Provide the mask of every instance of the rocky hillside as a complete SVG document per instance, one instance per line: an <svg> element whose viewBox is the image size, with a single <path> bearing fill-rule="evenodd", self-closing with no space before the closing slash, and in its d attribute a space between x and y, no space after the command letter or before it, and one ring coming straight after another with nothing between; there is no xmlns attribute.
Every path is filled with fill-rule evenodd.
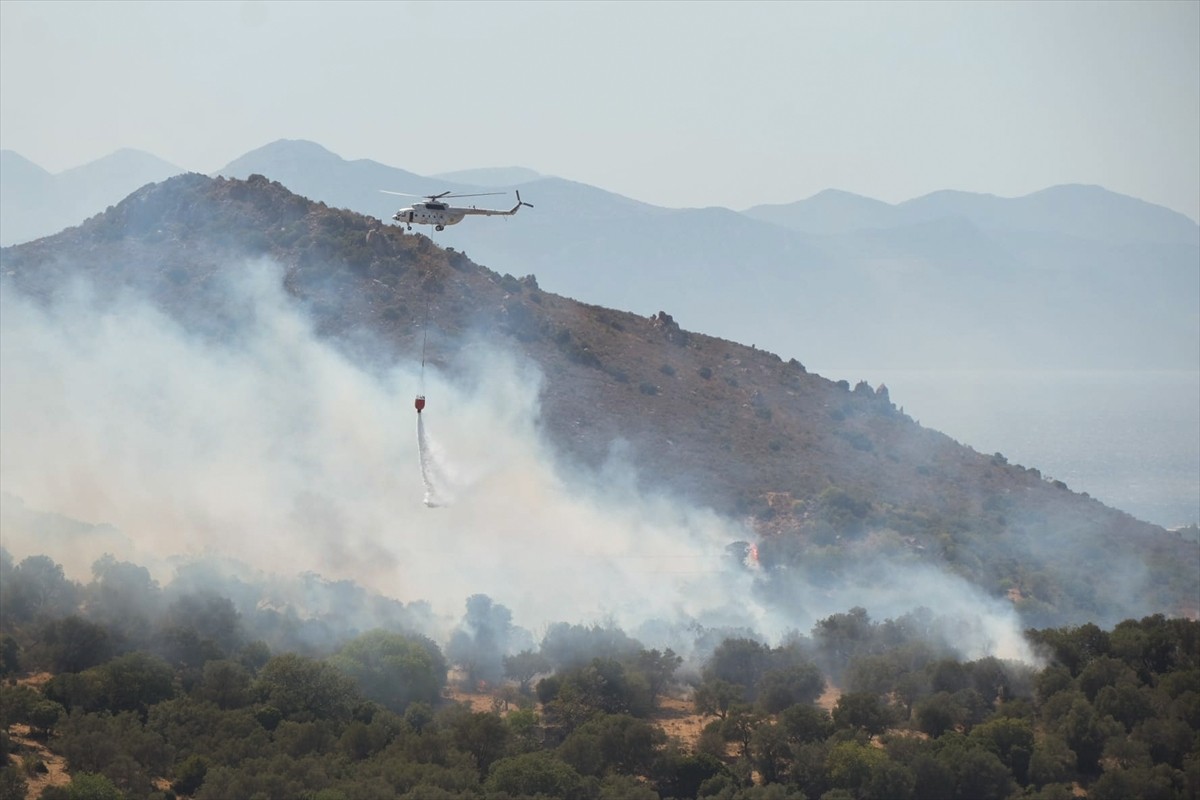
<svg viewBox="0 0 1200 800"><path fill-rule="evenodd" d="M352 351L362 347L363 333L384 344L385 358L418 358L427 332L427 358L445 366L472 335L485 335L536 362L544 376L541 425L565 457L597 466L618 446L646 484L726 514L753 518L763 538L758 550L763 567L833 573L863 553L886 552L906 561L928 561L967 577L990 593L1011 598L1032 625L1111 621L1142 613L1197 613L1197 545L1043 478L1035 467L1009 464L1001 454L981 454L911 420L881 386L830 381L804 370L801 353L776 354L679 328L667 309L649 317L588 305L540 290L534 276L500 275L428 239L371 218L310 201L259 175L242 181L189 174L146 186L107 211L55 236L0 251L6 290L44 297L60 291L76 276L89 276L101 290L136 286L193 329L216 336L252 308L227 301L216 288L219 274L243 265L247 256L268 256L283 265L286 293L310 310L319 331Z"/></svg>

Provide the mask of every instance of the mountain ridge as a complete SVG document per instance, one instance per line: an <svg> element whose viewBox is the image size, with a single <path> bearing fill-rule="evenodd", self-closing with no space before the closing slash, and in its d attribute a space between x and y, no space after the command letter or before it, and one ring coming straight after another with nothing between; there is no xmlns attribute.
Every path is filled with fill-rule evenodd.
<svg viewBox="0 0 1200 800"><path fill-rule="evenodd" d="M1197 580L1185 570L1196 550L1179 538L1043 478L1036 468L1008 464L1001 454L983 455L915 422L893 404L885 387L830 381L766 350L687 330L663 310L649 316L583 303L543 290L534 276L519 278L489 270L466 256L373 218L311 201L258 174L242 180L187 174L144 187L109 210L55 236L0 251L9 288L34 297L51 298L81 276L102 288L138 286L171 317L209 337L222 338L246 305L215 292L214 276L247 258L269 257L283 266L282 286L294 302L310 310L317 332L353 351L363 332L384 345L382 360L415 359L423 350L421 316L432 309L433 327L427 331L430 362L449 370L468 336L479 335L529 358L546 378L540 398L542 428L558 450L571 460L599 470L617 445L648 486L737 517L750 518L763 537L759 553L770 568L823 564L831 570L859 548L893 547L904 558L954 568L1001 597L1016 589L1028 621L1126 618L1130 607L1113 608L1096 584L1133 563L1144 564L1154 580L1136 583L1136 612L1190 613ZM1035 575L1054 574L1049 585Z"/></svg>

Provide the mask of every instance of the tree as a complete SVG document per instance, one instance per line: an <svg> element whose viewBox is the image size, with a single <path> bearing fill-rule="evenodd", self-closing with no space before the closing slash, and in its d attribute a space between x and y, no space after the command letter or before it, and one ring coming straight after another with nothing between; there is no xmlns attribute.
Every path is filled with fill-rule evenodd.
<svg viewBox="0 0 1200 800"><path fill-rule="evenodd" d="M78 605L79 587L65 577L62 567L45 555L27 557L15 567L0 589L5 616L18 621L30 621L38 617L57 618L71 613Z"/></svg>
<svg viewBox="0 0 1200 800"><path fill-rule="evenodd" d="M914 710L914 715L917 728L931 737L937 738L947 731L953 729L963 721L966 712L954 699L948 692L942 691L918 702Z"/></svg>
<svg viewBox="0 0 1200 800"><path fill-rule="evenodd" d="M463 713L454 717L449 725L456 746L473 757L481 777L486 776L490 765L503 755L508 741L510 731L498 714L487 712Z"/></svg>
<svg viewBox="0 0 1200 800"><path fill-rule="evenodd" d="M649 686L650 695L649 699L652 706L656 706L658 697L671 680L676 670L681 666L683 659L669 648L660 653L657 649L649 650L642 650L638 655L636 663L638 668L646 678Z"/></svg>
<svg viewBox="0 0 1200 800"><path fill-rule="evenodd" d="M116 658L97 668L107 699L107 708L114 711L132 710L144 717L150 707L173 696L175 692L174 674L169 665L160 658L143 652L134 652Z"/></svg>
<svg viewBox="0 0 1200 800"><path fill-rule="evenodd" d="M829 668L835 680L839 679L842 672L854 657L869 652L873 636L873 625L866 610L861 607L856 607L845 613L835 614L817 623L813 630L813 638L822 654L829 662Z"/></svg>
<svg viewBox="0 0 1200 800"><path fill-rule="evenodd" d="M195 592L178 597L167 607L160 636L164 654L175 663L192 668L200 668L208 661L224 658L233 654L241 647L243 640L240 616L229 599L207 592Z"/></svg>
<svg viewBox="0 0 1200 800"><path fill-rule="evenodd" d="M174 792L185 795L193 795L203 783L206 774L209 768L208 760L198 755L192 755L176 766L174 771L175 777L171 787Z"/></svg>
<svg viewBox="0 0 1200 800"><path fill-rule="evenodd" d="M106 554L92 564L93 582L86 588L89 617L109 630L124 648L136 648L148 645L161 613L162 599L161 589L145 567L117 560L112 555Z"/></svg>
<svg viewBox="0 0 1200 800"><path fill-rule="evenodd" d="M543 750L501 759L493 764L484 786L490 792L505 792L517 796L545 795L551 798L573 798L579 795L582 779L578 772L564 762Z"/></svg>
<svg viewBox="0 0 1200 800"><path fill-rule="evenodd" d="M28 714L28 721L33 734L42 738L48 738L57 724L65 715L65 709L59 703L48 700L41 700L33 705Z"/></svg>
<svg viewBox="0 0 1200 800"><path fill-rule="evenodd" d="M748 699L752 701L754 697L750 693L768 669L770 653L770 648L752 639L740 638L731 638L723 641L714 651L701 672L705 681L722 681L744 687Z"/></svg>
<svg viewBox="0 0 1200 800"><path fill-rule="evenodd" d="M1030 783L1039 786L1069 782L1074 775L1077 762L1077 757L1062 737L1055 734L1049 733L1039 737L1036 741L1033 748L1028 771Z"/></svg>
<svg viewBox="0 0 1200 800"><path fill-rule="evenodd" d="M874 770L889 760L884 751L855 741L846 741L835 744L829 752L827 766L830 779L834 786L856 792L869 781Z"/></svg>
<svg viewBox="0 0 1200 800"><path fill-rule="evenodd" d="M955 796L964 800L1003 800L1011 794L1013 787L1012 777L1008 769L995 754L981 747L950 747L942 750L938 757L951 771L955 777Z"/></svg>
<svg viewBox="0 0 1200 800"><path fill-rule="evenodd" d="M214 660L204 664L201 682L196 691L197 696L214 703L221 709L239 708L249 703L252 698L250 690L251 676L248 670L239 662L228 660Z"/></svg>
<svg viewBox="0 0 1200 800"><path fill-rule="evenodd" d="M0 800L26 800L28 783L15 764L10 764L0 768Z"/></svg>
<svg viewBox="0 0 1200 800"><path fill-rule="evenodd" d="M445 660L435 643L424 637L375 630L364 634L349 642L330 659L330 664L354 680L364 695L397 713L403 713L410 702L422 702L432 705L437 703L446 680L447 669Z"/></svg>
<svg viewBox="0 0 1200 800"><path fill-rule="evenodd" d="M570 725L578 725L597 712L609 714L628 714L642 718L651 711L648 683L641 674L628 672L622 663L611 659L596 658L590 665L565 671L538 684L539 697L545 694L549 698L548 709ZM542 691L543 687L556 687L554 695Z"/></svg>
<svg viewBox="0 0 1200 800"><path fill-rule="evenodd" d="M749 758L750 748L756 729L766 722L767 717L762 712L754 710L751 706L735 706L721 723L720 731L726 741L735 741L739 744L742 757Z"/></svg>
<svg viewBox="0 0 1200 800"><path fill-rule="evenodd" d="M744 690L742 686L718 679L705 680L696 690L693 696L693 702L697 713L704 715L712 715L724 720L732 706L738 703L744 702Z"/></svg>
<svg viewBox="0 0 1200 800"><path fill-rule="evenodd" d="M549 660L539 652L527 649L516 654L503 657L505 677L518 681L521 694L526 695L530 694L530 684L533 678L540 674L549 672L552 668Z"/></svg>
<svg viewBox="0 0 1200 800"><path fill-rule="evenodd" d="M20 646L14 637L4 633L0 638L0 677L6 677L21 671Z"/></svg>
<svg viewBox="0 0 1200 800"><path fill-rule="evenodd" d="M635 656L642 648L641 644L628 636L620 629L612 626L604 627L596 625L590 627L559 622L550 625L541 643L540 651L550 662L553 668L560 669L583 666L598 658L620 660Z"/></svg>
<svg viewBox="0 0 1200 800"><path fill-rule="evenodd" d="M65 787L62 797L66 800L123 800L122 795L115 784L107 777L101 774L84 772L74 775L70 784ZM47 793L43 792L42 797L48 799Z"/></svg>
<svg viewBox="0 0 1200 800"><path fill-rule="evenodd" d="M850 692L843 694L838 700L832 713L833 722L837 728L857 728L871 735L882 733L892 721L892 715L875 694Z"/></svg>
<svg viewBox="0 0 1200 800"><path fill-rule="evenodd" d="M264 703L276 709L284 718L299 721L326 719L348 719L352 708L360 700L354 681L334 666L292 653L274 656L262 669L254 685L254 690Z"/></svg>
<svg viewBox="0 0 1200 800"><path fill-rule="evenodd" d="M1032 724L1027 720L1008 718L996 718L974 728L969 735L969 739L980 742L997 755L1022 786L1027 782L1029 763L1034 747L1034 734Z"/></svg>
<svg viewBox="0 0 1200 800"><path fill-rule="evenodd" d="M580 726L570 734L557 751L561 758L571 765L582 775L601 775L610 771L626 774L644 774L648 772L658 750L666 741L666 734L655 726L625 714L600 714Z"/></svg>
<svg viewBox="0 0 1200 800"><path fill-rule="evenodd" d="M822 709L810 705L796 704L785 709L779 716L779 721L791 741L798 743L824 741L833 731L833 725L829 713Z"/></svg>
<svg viewBox="0 0 1200 800"><path fill-rule="evenodd" d="M705 753L699 753L695 755L684 755L676 751L670 751L655 765L659 788L662 797L690 798L697 797L702 784L719 775L730 777L729 770L719 758Z"/></svg>
<svg viewBox="0 0 1200 800"><path fill-rule="evenodd" d="M791 752L788 732L780 725L767 722L756 727L751 736L749 751L751 760L761 776L764 783L775 783L784 779Z"/></svg>
<svg viewBox="0 0 1200 800"><path fill-rule="evenodd" d="M112 657L113 647L107 631L101 626L75 615L46 622L40 636L54 672L78 672L103 663Z"/></svg>
<svg viewBox="0 0 1200 800"><path fill-rule="evenodd" d="M1077 764L1079 771L1088 774L1096 774L1099 770L1098 762L1108 739L1123 733L1123 727L1110 716L1100 716L1088 701L1078 698L1072 704L1069 711L1059 726L1059 730L1070 747L1077 754Z"/></svg>
<svg viewBox="0 0 1200 800"><path fill-rule="evenodd" d="M798 704L811 704L824 692L825 680L820 671L813 664L805 663L792 666L785 669L768 671L760 680L756 688L760 704L768 713L778 713L788 707Z"/></svg>

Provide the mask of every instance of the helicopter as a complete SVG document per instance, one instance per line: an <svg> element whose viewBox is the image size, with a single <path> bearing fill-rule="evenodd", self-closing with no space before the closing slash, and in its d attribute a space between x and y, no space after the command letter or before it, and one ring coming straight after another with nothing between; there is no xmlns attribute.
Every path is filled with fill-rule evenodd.
<svg viewBox="0 0 1200 800"><path fill-rule="evenodd" d="M455 198L486 196L505 194L501 192L495 192L472 194L451 194L449 191L431 195L413 195L385 190L379 190L388 194L411 197L425 197L425 202L414 203L410 206L399 210L391 218L399 223L406 224L408 230L412 229L413 223L433 225L436 231L443 231L445 226L457 224L467 215L500 216L510 216L516 214L520 207L525 206L532 208L532 204L522 201L518 190L516 194L517 202L510 210L479 209L474 207L453 207L442 201Z"/></svg>

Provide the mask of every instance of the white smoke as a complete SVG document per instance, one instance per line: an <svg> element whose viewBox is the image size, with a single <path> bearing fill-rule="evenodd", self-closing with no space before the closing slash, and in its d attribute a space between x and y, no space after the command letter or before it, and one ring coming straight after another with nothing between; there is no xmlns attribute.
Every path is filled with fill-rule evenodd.
<svg viewBox="0 0 1200 800"><path fill-rule="evenodd" d="M863 604L876 619L899 615L933 599L940 613L952 602L963 618L980 620L970 652L1025 657L1015 613L956 580L935 571L874 577L832 595L815 591L803 608L768 607L754 597L755 573L733 567L725 546L754 536L739 523L643 490L634 471L618 458L597 474L560 463L538 433L538 398L542 377L533 365L484 342L462 345L446 373L404 361L382 374L372 373L315 335L307 318L281 290L279 268L258 261L239 270L229 290L254 310L248 322L221 342L192 333L135 294L101 302L83 284L43 306L0 284L0 442L0 488L31 508L116 527L134 544L130 558L151 566L178 555L219 555L277 573L317 572L330 579L348 579L402 601L427 600L449 626L460 616L464 598L482 592L513 611L513 622L540 634L550 622L614 622L633 632L646 620L752 627L770 638L810 628L821 616ZM17 558L43 551L8 525L3 543ZM429 400L414 437L406 419L419 385ZM76 547L76 577L104 551ZM424 431L424 415L437 422L435 442Z"/></svg>

